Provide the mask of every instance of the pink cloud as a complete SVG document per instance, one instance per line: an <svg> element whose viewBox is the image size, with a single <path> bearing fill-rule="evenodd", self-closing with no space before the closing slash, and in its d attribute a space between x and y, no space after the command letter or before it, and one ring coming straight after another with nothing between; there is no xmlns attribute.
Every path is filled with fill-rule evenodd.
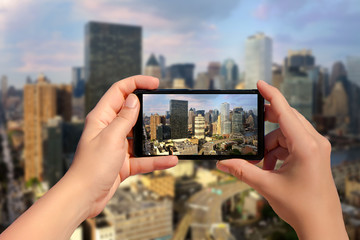
<svg viewBox="0 0 360 240"><path fill-rule="evenodd" d="M262 4L259 5L255 10L253 14L256 18L263 20L268 18L269 13L269 9L268 5L262 3Z"/></svg>

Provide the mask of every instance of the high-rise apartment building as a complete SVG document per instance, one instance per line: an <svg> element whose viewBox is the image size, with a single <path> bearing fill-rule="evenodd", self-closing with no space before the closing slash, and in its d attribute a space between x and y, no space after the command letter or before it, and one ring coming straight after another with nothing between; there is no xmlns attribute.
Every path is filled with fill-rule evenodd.
<svg viewBox="0 0 360 240"><path fill-rule="evenodd" d="M72 116L74 116L78 118L79 119L84 119L85 115L85 71L84 67L73 67L72 72L72 86L73 90L72 101Z"/></svg>
<svg viewBox="0 0 360 240"><path fill-rule="evenodd" d="M124 78L134 75L141 74L141 66L142 62L141 58L142 54L142 27L125 25L105 23L95 22L89 22L85 28L85 77L86 81L85 86L85 114L91 111L102 96L112 84Z"/></svg>
<svg viewBox="0 0 360 240"><path fill-rule="evenodd" d="M157 77L155 78L162 79L161 68L158 61L157 60L154 54L151 54L146 64L145 69L145 75L150 76Z"/></svg>
<svg viewBox="0 0 360 240"><path fill-rule="evenodd" d="M347 57L346 68L347 66L348 79L352 82L360 86L360 56L349 56Z"/></svg>
<svg viewBox="0 0 360 240"><path fill-rule="evenodd" d="M239 80L239 70L237 65L233 59L226 59L223 63L222 67L221 68L221 74L224 78L225 84L225 89L235 89L235 86L238 84Z"/></svg>
<svg viewBox="0 0 360 240"><path fill-rule="evenodd" d="M57 110L57 103L56 86L49 83L46 79L44 75L40 75L36 84L26 84L24 87L24 140L25 148L24 146L25 169L25 181L35 178L41 180L43 177L43 131L42 129L44 124L46 124L48 120L56 116Z"/></svg>
<svg viewBox="0 0 360 240"><path fill-rule="evenodd" d="M263 80L267 82L267 83L271 83L271 78L272 72L271 74L272 60L272 40L263 33L258 33L247 38L245 45L245 87L248 89L256 89L256 84L258 80Z"/></svg>
<svg viewBox="0 0 360 240"><path fill-rule="evenodd" d="M174 139L186 138L188 135L188 101L180 100L170 100L170 120L171 134L171 138Z"/></svg>
<svg viewBox="0 0 360 240"><path fill-rule="evenodd" d="M157 138L157 126L160 124L161 120L160 116L158 114L154 114L150 116L150 139L152 140L156 140Z"/></svg>
<svg viewBox="0 0 360 240"><path fill-rule="evenodd" d="M202 139L206 138L205 137L205 118L201 115L199 113L199 115L195 117L195 138Z"/></svg>

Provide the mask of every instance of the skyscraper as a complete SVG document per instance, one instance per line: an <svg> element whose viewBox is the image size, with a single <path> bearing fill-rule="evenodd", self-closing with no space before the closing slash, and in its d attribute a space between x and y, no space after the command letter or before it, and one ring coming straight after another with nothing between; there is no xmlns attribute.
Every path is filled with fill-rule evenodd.
<svg viewBox="0 0 360 240"><path fill-rule="evenodd" d="M221 134L225 134L225 130L224 125L226 121L229 121L230 113L230 109L229 111L230 106L229 103L225 102L221 104L220 112L221 120Z"/></svg>
<svg viewBox="0 0 360 240"><path fill-rule="evenodd" d="M272 72L271 74L272 60L272 40L263 33L258 33L251 36L246 40L245 47L245 72L246 70L245 79L245 85L247 89L252 89L256 88L256 84L258 80L263 80L267 82L267 83L271 83L271 78Z"/></svg>
<svg viewBox="0 0 360 240"><path fill-rule="evenodd" d="M62 117L64 121L69 122L71 121L72 115L72 85L68 84L59 84L61 85L56 85L56 100L57 98L56 109L57 109L56 114L57 115Z"/></svg>
<svg viewBox="0 0 360 240"><path fill-rule="evenodd" d="M243 111L233 109L232 122L232 134L237 134L241 133L244 129L243 125L244 113Z"/></svg>
<svg viewBox="0 0 360 240"><path fill-rule="evenodd" d="M231 121L230 121L226 120L228 121L223 122L223 130L222 134L230 134L231 132L231 125L232 125Z"/></svg>
<svg viewBox="0 0 360 240"><path fill-rule="evenodd" d="M210 62L208 65L208 72L210 79L214 79L214 77L220 75L221 63L219 62Z"/></svg>
<svg viewBox="0 0 360 240"><path fill-rule="evenodd" d="M360 86L360 56L349 56L347 57L346 68L347 66L348 79L352 82Z"/></svg>
<svg viewBox="0 0 360 240"><path fill-rule="evenodd" d="M146 64L145 69L145 75L156 77L156 78L161 79L161 68L154 54L151 54Z"/></svg>
<svg viewBox="0 0 360 240"><path fill-rule="evenodd" d="M194 84L194 80L193 78L195 65L190 63L186 63L188 64L175 64L170 66L167 70L170 78L170 82L172 83L174 79L178 78L182 78L185 79L185 83L188 88L193 88Z"/></svg>
<svg viewBox="0 0 360 240"><path fill-rule="evenodd" d="M296 51L297 50L290 50L288 51L288 55L285 59L284 64L286 68L293 68L291 67L300 68L304 68L314 67L315 65L315 59L313 55L312 54L311 50L304 49Z"/></svg>
<svg viewBox="0 0 360 240"><path fill-rule="evenodd" d="M142 31L141 27L97 22L89 22L85 28L85 77L86 81L85 86L85 114L91 111L102 96L112 84L124 78L134 75L141 74L142 36Z"/></svg>
<svg viewBox="0 0 360 240"><path fill-rule="evenodd" d="M340 80L345 77L347 76L346 70L344 64L340 61L333 63L330 79L330 87L331 91L336 82L336 81Z"/></svg>
<svg viewBox="0 0 360 240"><path fill-rule="evenodd" d="M171 138L174 139L186 138L188 135L188 101L180 100L170 100L170 120L171 134Z"/></svg>
<svg viewBox="0 0 360 240"><path fill-rule="evenodd" d="M165 78L166 70L166 60L164 56L163 55L159 55L159 64L161 71L161 77L164 78Z"/></svg>
<svg viewBox="0 0 360 240"><path fill-rule="evenodd" d="M193 134L194 132L195 116L195 109L191 108L190 108L189 112L188 121L189 129L190 127Z"/></svg>
<svg viewBox="0 0 360 240"><path fill-rule="evenodd" d="M201 115L200 114L195 117L195 138L202 139L206 138L205 137L205 118Z"/></svg>
<svg viewBox="0 0 360 240"><path fill-rule="evenodd" d="M24 87L24 139L25 177L25 181L35 178L42 180L43 176L43 144L42 140L43 134L43 125L46 124L49 119L55 117L57 110L56 87L47 81L44 75L40 75L36 84L26 84Z"/></svg>
<svg viewBox="0 0 360 240"><path fill-rule="evenodd" d="M239 80L239 70L237 65L233 59L226 59L223 64L221 68L221 74L224 78L225 82L225 89L235 89L235 86L238 84Z"/></svg>
<svg viewBox="0 0 360 240"><path fill-rule="evenodd" d="M85 106L84 107L85 102L85 71L84 67L74 67L72 70L72 86L73 90L72 103L72 115L77 117L79 119L84 119L85 112L84 114Z"/></svg>

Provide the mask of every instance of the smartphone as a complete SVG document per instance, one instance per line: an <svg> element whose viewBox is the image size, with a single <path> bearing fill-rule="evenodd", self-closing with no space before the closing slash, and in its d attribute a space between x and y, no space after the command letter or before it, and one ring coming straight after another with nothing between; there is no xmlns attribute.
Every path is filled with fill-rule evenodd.
<svg viewBox="0 0 360 240"><path fill-rule="evenodd" d="M139 90L135 91L141 105L138 119L134 129L134 155L138 157L172 155L177 155L179 159L200 160L219 160L233 158L240 158L250 160L261 160L264 155L264 99L257 90L185 90L158 89L156 90Z"/></svg>

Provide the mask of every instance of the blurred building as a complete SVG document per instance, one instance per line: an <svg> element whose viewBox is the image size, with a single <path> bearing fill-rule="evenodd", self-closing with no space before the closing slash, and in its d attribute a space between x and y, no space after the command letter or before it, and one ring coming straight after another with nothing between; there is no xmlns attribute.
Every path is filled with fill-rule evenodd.
<svg viewBox="0 0 360 240"><path fill-rule="evenodd" d="M7 99L8 83L7 76L2 76L1 81L1 100L3 105L5 105L6 99Z"/></svg>
<svg viewBox="0 0 360 240"><path fill-rule="evenodd" d="M142 27L107 23L93 22L89 22L85 28L85 115L92 110L103 95L113 83L130 76L141 74L142 54Z"/></svg>
<svg viewBox="0 0 360 240"><path fill-rule="evenodd" d="M188 119L188 101L178 100L170 100L170 117L171 137L172 139L176 139L185 138L188 136L188 129L187 125Z"/></svg>
<svg viewBox="0 0 360 240"><path fill-rule="evenodd" d="M97 217L89 219L86 219L86 220L84 224L84 239L97 240L114 240L116 239L115 226L109 219L111 218L108 213L106 216L103 211Z"/></svg>
<svg viewBox="0 0 360 240"><path fill-rule="evenodd" d="M83 240L83 228L81 224L80 226L76 228L72 235L71 234L70 240Z"/></svg>
<svg viewBox="0 0 360 240"><path fill-rule="evenodd" d="M168 67L166 71L167 72L166 75L167 81L171 82L170 83L170 86L174 85L173 84L174 79L178 78L182 78L185 79L185 84L187 88L193 88L194 86L194 71L195 65L191 63L186 63L188 64L174 64Z"/></svg>
<svg viewBox="0 0 360 240"><path fill-rule="evenodd" d="M272 67L272 85L280 90L281 90L281 86L283 82L282 66L281 66L277 64L273 64Z"/></svg>
<svg viewBox="0 0 360 240"><path fill-rule="evenodd" d="M56 115L62 116L63 120L67 122L70 122L72 117L72 85L62 84L60 85L56 85L56 97L57 101L56 106Z"/></svg>
<svg viewBox="0 0 360 240"><path fill-rule="evenodd" d="M354 83L360 86L360 56L348 56L347 59L346 65L348 77L349 80Z"/></svg>
<svg viewBox="0 0 360 240"><path fill-rule="evenodd" d="M213 79L215 76L220 75L221 63L219 62L210 62L208 65L208 72L210 79Z"/></svg>
<svg viewBox="0 0 360 240"><path fill-rule="evenodd" d="M179 163L174 167L164 170L166 172L172 175L176 178L187 177L193 177L195 172L195 168L194 161L190 160L181 160L183 161L179 161Z"/></svg>
<svg viewBox="0 0 360 240"><path fill-rule="evenodd" d="M315 59L313 55L312 54L311 50L303 49L301 50L290 50L288 51L288 55L285 59L284 64L285 68L300 68L307 69L315 66Z"/></svg>
<svg viewBox="0 0 360 240"><path fill-rule="evenodd" d="M161 70L161 68L154 54L151 54L146 64L145 69L145 75L150 76L152 76L158 78L160 81L162 77Z"/></svg>
<svg viewBox="0 0 360 240"><path fill-rule="evenodd" d="M337 81L341 79L346 78L347 76L346 70L344 64L340 61L333 63L331 74L330 77L330 89L332 89L336 82Z"/></svg>
<svg viewBox="0 0 360 240"><path fill-rule="evenodd" d="M236 86L239 82L239 70L237 65L233 59L226 59L223 63L221 67L221 75L223 76L225 84L225 89L235 89Z"/></svg>
<svg viewBox="0 0 360 240"><path fill-rule="evenodd" d="M167 197L174 198L175 191L174 187L175 183L175 179L173 175L167 174L164 172L155 172L157 173L147 174L142 176L141 179L142 184L149 190L153 192L159 196L160 197Z"/></svg>
<svg viewBox="0 0 360 240"><path fill-rule="evenodd" d="M139 189L138 194L133 193L118 189L108 204L106 209L108 210L110 216L109 218L113 220L116 234L116 239L148 240L157 239L170 239L173 233L172 212L172 201L168 200L169 199L155 200L151 199L151 192L145 190Z"/></svg>
<svg viewBox="0 0 360 240"><path fill-rule="evenodd" d="M245 45L245 69L246 73L245 78L245 87L248 89L256 89L256 84L258 80L263 80L267 82L267 83L271 83L271 78L272 72L271 74L272 60L272 40L263 33L258 33L247 38Z"/></svg>
<svg viewBox="0 0 360 240"><path fill-rule="evenodd" d="M72 86L73 90L72 101L72 116L76 117L79 119L84 119L85 117L85 71L84 67L73 67L72 70Z"/></svg>
<svg viewBox="0 0 360 240"><path fill-rule="evenodd" d="M177 78L173 79L173 81L172 88L175 89L184 89L188 88L186 84L185 83L185 79L181 78Z"/></svg>
<svg viewBox="0 0 360 240"><path fill-rule="evenodd" d="M205 137L205 118L199 114L199 115L195 117L195 138L202 139L206 138Z"/></svg>
<svg viewBox="0 0 360 240"><path fill-rule="evenodd" d="M166 60L164 56L163 55L159 55L159 64L161 71L161 78L165 78L166 72Z"/></svg>
<svg viewBox="0 0 360 240"><path fill-rule="evenodd" d="M201 72L203 73L198 73L194 86L195 89L210 89L211 85L213 82L213 80L212 80L207 72Z"/></svg>

